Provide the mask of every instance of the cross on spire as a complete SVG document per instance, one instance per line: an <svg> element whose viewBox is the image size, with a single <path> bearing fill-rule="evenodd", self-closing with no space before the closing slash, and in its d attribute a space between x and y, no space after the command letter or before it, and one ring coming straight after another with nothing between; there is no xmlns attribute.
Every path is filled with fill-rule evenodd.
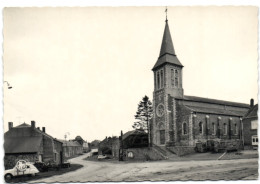
<svg viewBox="0 0 260 184"><path fill-rule="evenodd" d="M166 23L168 21L167 16L167 9L168 11L167 7L167 5L165 10L166 16Z"/></svg>

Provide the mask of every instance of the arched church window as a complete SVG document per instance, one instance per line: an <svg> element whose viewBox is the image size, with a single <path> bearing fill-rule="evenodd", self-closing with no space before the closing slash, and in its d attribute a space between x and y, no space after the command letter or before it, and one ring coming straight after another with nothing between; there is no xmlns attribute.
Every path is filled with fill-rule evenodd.
<svg viewBox="0 0 260 184"><path fill-rule="evenodd" d="M157 74L157 89L160 89L160 76L158 71Z"/></svg>
<svg viewBox="0 0 260 184"><path fill-rule="evenodd" d="M199 133L202 134L203 134L203 123L201 122L199 122Z"/></svg>
<svg viewBox="0 0 260 184"><path fill-rule="evenodd" d="M161 72L161 88L163 88L164 84L164 83L163 70L161 70L160 74Z"/></svg>
<svg viewBox="0 0 260 184"><path fill-rule="evenodd" d="M212 131L213 129L212 134L215 135L216 133L215 123L213 121L212 126Z"/></svg>
<svg viewBox="0 0 260 184"><path fill-rule="evenodd" d="M186 135L187 133L187 123L185 121L183 124L183 134Z"/></svg>
<svg viewBox="0 0 260 184"><path fill-rule="evenodd" d="M179 77L178 74L178 70L175 70L175 87L178 87L179 83L178 82L179 78L178 80Z"/></svg>
<svg viewBox="0 0 260 184"><path fill-rule="evenodd" d="M238 127L236 123L235 123L234 127L235 125L235 129L234 132L236 136L238 133Z"/></svg>
<svg viewBox="0 0 260 184"><path fill-rule="evenodd" d="M174 87L174 71L175 70L171 69L171 86Z"/></svg>
<svg viewBox="0 0 260 184"><path fill-rule="evenodd" d="M227 125L228 124L224 123L224 135L227 135Z"/></svg>

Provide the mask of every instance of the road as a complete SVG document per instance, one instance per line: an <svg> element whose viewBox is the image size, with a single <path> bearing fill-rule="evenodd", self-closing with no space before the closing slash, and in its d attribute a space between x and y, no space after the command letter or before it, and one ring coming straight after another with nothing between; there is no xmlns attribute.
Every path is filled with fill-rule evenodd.
<svg viewBox="0 0 260 184"><path fill-rule="evenodd" d="M258 179L258 159L248 159L226 160L189 161L181 161L177 162L167 161L141 162L134 163L118 162L113 163L109 162L89 161L83 160L86 156L86 154L72 159L69 162L84 165L81 169L68 173L38 180L30 181L30 183L38 182L73 182L116 181L165 181L188 180L231 180Z"/></svg>

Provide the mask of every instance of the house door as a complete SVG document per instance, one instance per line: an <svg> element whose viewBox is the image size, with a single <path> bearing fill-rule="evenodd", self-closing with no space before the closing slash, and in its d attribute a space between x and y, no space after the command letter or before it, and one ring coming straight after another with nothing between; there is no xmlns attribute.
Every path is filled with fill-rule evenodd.
<svg viewBox="0 0 260 184"><path fill-rule="evenodd" d="M165 144L165 130L160 130L160 144Z"/></svg>
<svg viewBox="0 0 260 184"><path fill-rule="evenodd" d="M60 151L60 164L64 163L63 162L63 153L64 152Z"/></svg>
<svg viewBox="0 0 260 184"><path fill-rule="evenodd" d="M38 161L41 162L42 162L42 155L39 155L38 157Z"/></svg>

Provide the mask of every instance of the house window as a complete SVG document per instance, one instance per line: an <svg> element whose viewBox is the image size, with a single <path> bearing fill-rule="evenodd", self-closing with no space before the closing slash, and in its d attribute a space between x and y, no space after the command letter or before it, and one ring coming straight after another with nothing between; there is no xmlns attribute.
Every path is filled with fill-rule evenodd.
<svg viewBox="0 0 260 184"><path fill-rule="evenodd" d="M129 151L127 156L130 158L133 158L134 156L133 152L130 151L130 153Z"/></svg>
<svg viewBox="0 0 260 184"><path fill-rule="evenodd" d="M212 134L212 135L216 135L216 131L215 124L213 121L212 126L212 131L213 129Z"/></svg>
<svg viewBox="0 0 260 184"><path fill-rule="evenodd" d="M54 153L54 161L57 161L57 153Z"/></svg>
<svg viewBox="0 0 260 184"><path fill-rule="evenodd" d="M202 134L203 134L203 123L201 122L199 122L199 133Z"/></svg>
<svg viewBox="0 0 260 184"><path fill-rule="evenodd" d="M224 123L224 135L227 135L227 125L228 124Z"/></svg>
<svg viewBox="0 0 260 184"><path fill-rule="evenodd" d="M183 123L183 135L186 135L187 133L187 123Z"/></svg>
<svg viewBox="0 0 260 184"><path fill-rule="evenodd" d="M165 87L164 86L164 82L163 78L164 80L163 74L163 70L161 70L160 74L161 72L161 88Z"/></svg>
<svg viewBox="0 0 260 184"><path fill-rule="evenodd" d="M157 89L160 89L160 76L158 71L157 74Z"/></svg>
<svg viewBox="0 0 260 184"><path fill-rule="evenodd" d="M171 69L171 86L174 87L174 71L175 70Z"/></svg>
<svg viewBox="0 0 260 184"><path fill-rule="evenodd" d="M178 70L175 70L175 87L178 87L179 83L178 85L178 79L179 81L178 76Z"/></svg>
<svg viewBox="0 0 260 184"><path fill-rule="evenodd" d="M252 121L251 122L251 129L253 130L254 129L258 129L258 120L254 120Z"/></svg>
<svg viewBox="0 0 260 184"><path fill-rule="evenodd" d="M252 144L253 146L257 146L258 144L258 139L257 135L253 135L252 138Z"/></svg>

